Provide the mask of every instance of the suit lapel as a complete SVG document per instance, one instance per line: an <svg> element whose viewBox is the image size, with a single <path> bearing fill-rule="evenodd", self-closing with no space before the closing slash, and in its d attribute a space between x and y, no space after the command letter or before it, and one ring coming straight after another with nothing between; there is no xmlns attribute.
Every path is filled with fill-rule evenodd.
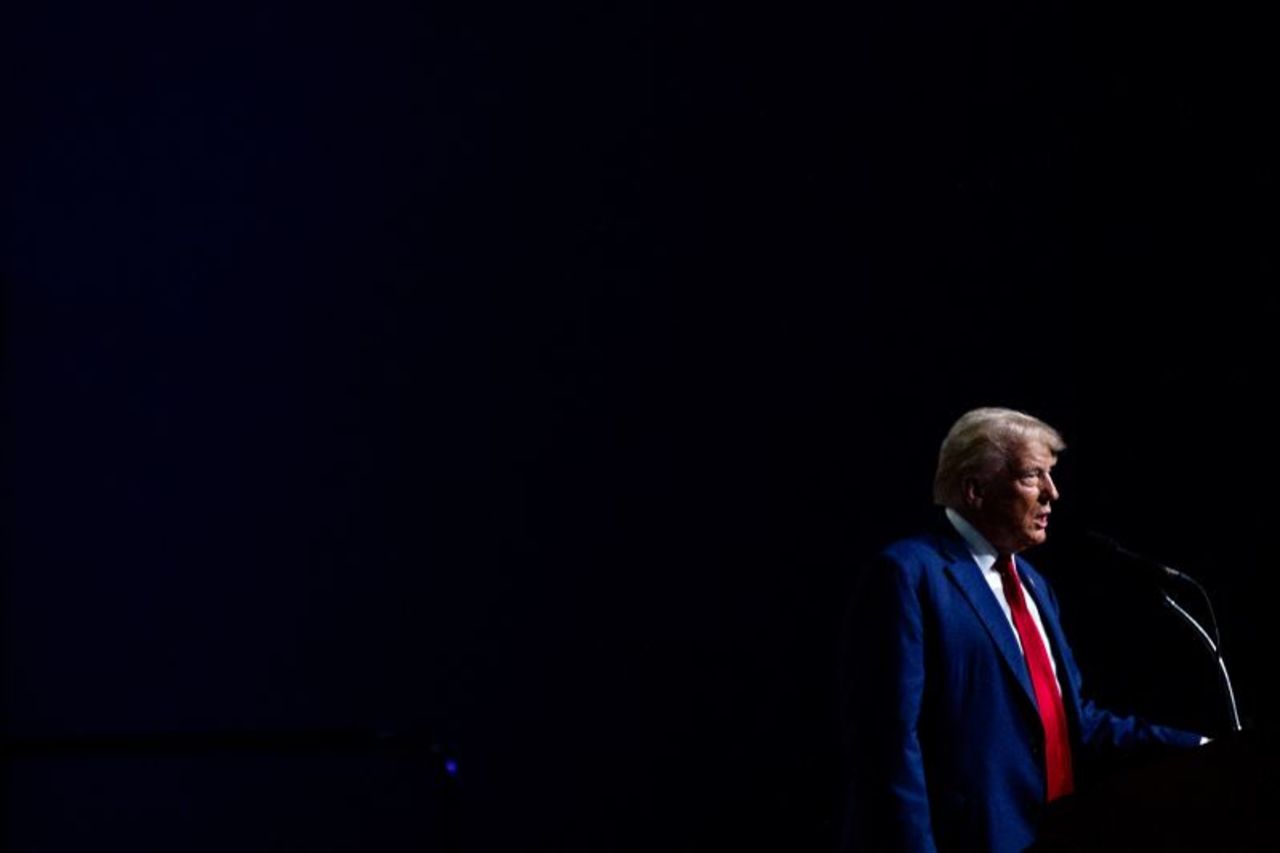
<svg viewBox="0 0 1280 853"><path fill-rule="evenodd" d="M982 622L1013 677L1021 686L1025 695L1034 707L1034 694L1025 662L1012 627L977 565L965 549L963 558L953 560L945 566L947 573L964 595Z"/></svg>
<svg viewBox="0 0 1280 853"><path fill-rule="evenodd" d="M1067 670L1061 652L1065 647L1065 639L1058 620L1046 601L1041 582L1030 572L1024 562L1019 560L1018 567L1023 579L1024 586L1034 601L1050 644L1049 652L1053 656L1057 667L1058 679L1064 698L1067 696L1069 687Z"/></svg>

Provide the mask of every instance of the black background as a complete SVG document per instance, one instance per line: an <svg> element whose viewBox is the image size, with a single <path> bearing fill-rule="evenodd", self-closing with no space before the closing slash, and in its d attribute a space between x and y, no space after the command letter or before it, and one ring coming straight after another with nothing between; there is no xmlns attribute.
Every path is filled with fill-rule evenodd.
<svg viewBox="0 0 1280 853"><path fill-rule="evenodd" d="M1245 716L1266 730L1275 716L1261 690L1274 468L1270 426L1275 263L1275 57L1262 16L1220 6L1016 4L476 4L35 4L5 12L4 431L9 482L3 597L3 716L9 738L258 730L424 732L460 764L451 816L461 850L827 849L837 802L834 708L837 631L853 567L927 516L935 448L953 419L973 405L1010 405L1042 416L1066 435L1055 537L1032 558L1054 579L1089 687L1112 705L1216 733L1223 717L1208 664L1191 638L1122 567L1076 546L1076 531L1095 527L1203 579L1215 597ZM392 849L387 821L445 821L425 782L422 813L380 814L376 796L330 801L287 773L364 778L340 762L284 772L272 795L248 759L176 765L119 757L8 767L11 849L193 848L203 822L223 828L207 849Z"/></svg>

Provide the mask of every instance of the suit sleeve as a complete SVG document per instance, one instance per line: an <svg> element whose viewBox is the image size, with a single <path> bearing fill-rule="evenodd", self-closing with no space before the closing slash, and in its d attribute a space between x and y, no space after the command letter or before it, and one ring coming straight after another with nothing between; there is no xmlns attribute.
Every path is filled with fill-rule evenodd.
<svg viewBox="0 0 1280 853"><path fill-rule="evenodd" d="M925 621L912 573L888 558L882 558L866 569L846 615L841 678L842 722L847 778L845 813L844 851L874 851L887 850L932 853L935 849L930 823L930 811L918 729L925 686Z"/></svg>
<svg viewBox="0 0 1280 853"><path fill-rule="evenodd" d="M1159 745L1178 747L1194 747L1201 743L1201 735L1166 726L1155 725L1139 717L1119 715L1098 706L1082 693L1082 678L1068 643L1064 642L1060 651L1060 657L1065 665L1070 691L1078 698L1079 716L1079 737L1082 746L1091 749L1111 749L1130 750L1144 746ZM1051 587L1045 585L1057 619L1057 602Z"/></svg>

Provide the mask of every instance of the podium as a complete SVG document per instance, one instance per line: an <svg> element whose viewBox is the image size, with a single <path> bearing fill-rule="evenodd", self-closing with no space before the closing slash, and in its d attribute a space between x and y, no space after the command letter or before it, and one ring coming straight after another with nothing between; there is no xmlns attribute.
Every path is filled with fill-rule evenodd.
<svg viewBox="0 0 1280 853"><path fill-rule="evenodd" d="M1056 802L1046 810L1037 844L1030 849L1036 853L1104 853L1146 850L1228 853L1277 849L1275 825L1280 821L1276 792L1274 739L1252 731L1227 736L1204 746L1163 757L1116 774L1075 795Z"/></svg>

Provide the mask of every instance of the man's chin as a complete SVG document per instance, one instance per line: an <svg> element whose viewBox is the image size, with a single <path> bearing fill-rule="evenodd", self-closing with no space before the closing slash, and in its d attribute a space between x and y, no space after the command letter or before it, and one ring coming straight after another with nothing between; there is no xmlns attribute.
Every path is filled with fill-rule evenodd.
<svg viewBox="0 0 1280 853"><path fill-rule="evenodd" d="M1043 529L1036 529L1027 531L1020 537L1019 546L1015 552L1020 552L1037 546L1044 543L1047 537L1047 532Z"/></svg>

